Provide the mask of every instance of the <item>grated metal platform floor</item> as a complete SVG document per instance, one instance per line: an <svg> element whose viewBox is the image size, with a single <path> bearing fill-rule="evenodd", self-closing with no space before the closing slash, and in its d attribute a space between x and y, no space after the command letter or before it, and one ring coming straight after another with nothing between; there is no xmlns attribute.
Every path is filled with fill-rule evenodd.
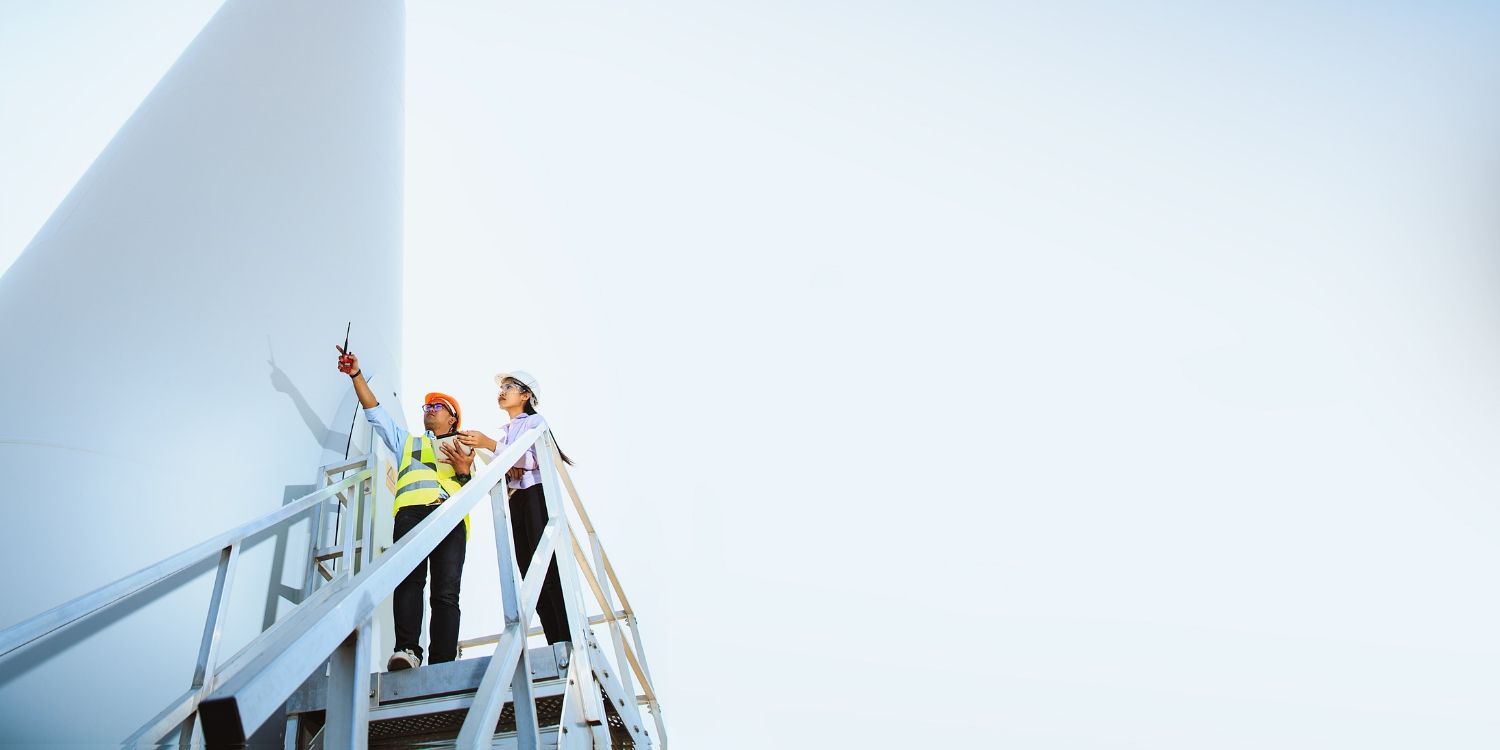
<svg viewBox="0 0 1500 750"><path fill-rule="evenodd" d="M452 748L491 657L487 656L401 671L372 673L368 744L372 748ZM563 709L568 655L566 644L529 649L540 739L545 747L556 748ZM296 723L296 748L318 749L326 701L327 679L316 674L287 702L287 716ZM606 698L604 702L612 747L627 750L635 747L622 718ZM495 749L515 746L514 705L506 703L496 726Z"/></svg>

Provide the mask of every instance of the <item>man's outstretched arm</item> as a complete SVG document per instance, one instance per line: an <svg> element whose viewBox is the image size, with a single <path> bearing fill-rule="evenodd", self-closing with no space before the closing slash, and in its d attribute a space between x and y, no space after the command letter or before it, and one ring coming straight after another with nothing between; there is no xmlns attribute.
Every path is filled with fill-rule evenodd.
<svg viewBox="0 0 1500 750"><path fill-rule="evenodd" d="M406 440L407 435L381 407L364 377L357 357L335 345L340 354L339 370L350 376L360 404L365 410L367 420L373 427L375 432L392 452L399 454Z"/></svg>
<svg viewBox="0 0 1500 750"><path fill-rule="evenodd" d="M340 345L334 345L340 356L340 371L344 372L350 376L360 403L362 407L368 409L377 406L378 402L362 373L357 356L344 350Z"/></svg>

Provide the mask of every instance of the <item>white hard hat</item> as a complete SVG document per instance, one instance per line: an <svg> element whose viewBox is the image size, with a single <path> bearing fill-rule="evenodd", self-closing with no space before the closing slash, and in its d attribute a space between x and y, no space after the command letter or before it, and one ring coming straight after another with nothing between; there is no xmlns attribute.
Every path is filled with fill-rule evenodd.
<svg viewBox="0 0 1500 750"><path fill-rule="evenodd" d="M537 394L538 386L538 382L536 378L528 372L521 370L509 372L504 372L496 374L494 380L497 386L503 386L506 379L514 380L520 383L528 389L532 395L532 400L534 404L538 402Z"/></svg>

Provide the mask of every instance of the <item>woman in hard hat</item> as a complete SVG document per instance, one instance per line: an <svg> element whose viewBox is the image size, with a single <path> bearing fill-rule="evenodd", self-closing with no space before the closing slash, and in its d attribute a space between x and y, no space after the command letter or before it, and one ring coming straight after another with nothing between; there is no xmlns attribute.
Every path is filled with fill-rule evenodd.
<svg viewBox="0 0 1500 750"><path fill-rule="evenodd" d="M507 486L510 490L509 505L516 558L524 577L549 518L534 443L507 472ZM545 419L537 413L537 379L529 373L520 370L497 374L494 379L499 389L497 403L510 417L509 423L502 429L498 439L493 439L478 431L459 432L458 441L469 448L482 448L497 453L532 428L540 427L551 434ZM549 644L571 640L564 599L554 555L548 566L537 606L537 613ZM559 450L562 461L571 465L572 461Z"/></svg>

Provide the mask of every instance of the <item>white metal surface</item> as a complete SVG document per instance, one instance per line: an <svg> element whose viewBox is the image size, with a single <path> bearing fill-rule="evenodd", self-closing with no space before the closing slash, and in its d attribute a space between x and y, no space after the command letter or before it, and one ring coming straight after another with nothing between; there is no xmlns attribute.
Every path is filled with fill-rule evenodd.
<svg viewBox="0 0 1500 750"><path fill-rule="evenodd" d="M383 399L395 390L400 366L404 147L404 3L400 0L227 0L114 135L0 281L0 353L0 469L5 475L6 533L0 546L0 590L5 622L49 608L243 519L261 516L300 494L310 469L344 454L354 403L346 382L329 368L330 348L353 320L352 344ZM11 655L0 667L0 744L117 742L180 688L187 675L153 668L164 662L193 664L199 644L202 602L186 596L93 621L101 632L67 649ZM231 606L222 633L240 643L262 626L262 609ZM234 587L250 602L267 587L268 573L244 558ZM73 695L91 704L86 722L57 695ZM105 658L126 666L123 674L105 677L93 668ZM236 455L236 475L224 482L218 457ZM86 12L73 15L80 28L94 24ZM105 72L113 60L91 61Z"/></svg>

